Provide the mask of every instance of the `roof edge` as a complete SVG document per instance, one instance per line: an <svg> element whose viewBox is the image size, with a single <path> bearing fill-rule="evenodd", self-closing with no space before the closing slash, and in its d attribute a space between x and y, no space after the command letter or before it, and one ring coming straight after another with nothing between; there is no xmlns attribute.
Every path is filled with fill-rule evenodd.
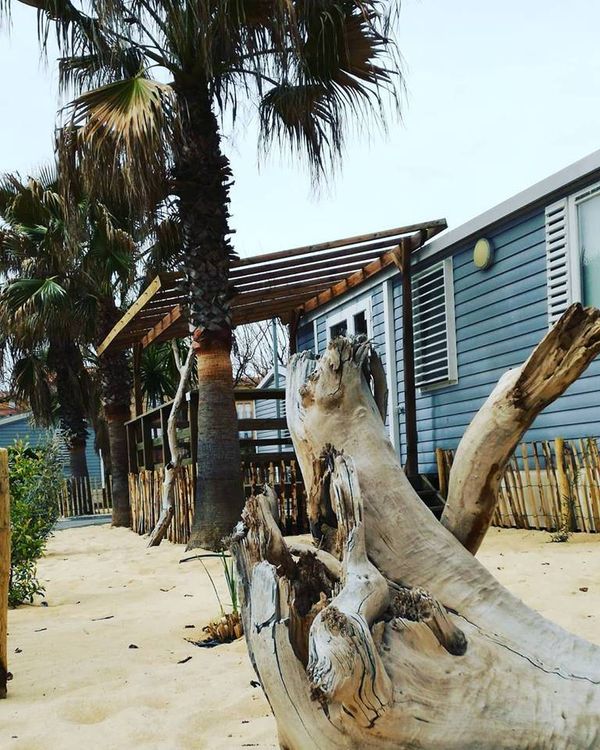
<svg viewBox="0 0 600 750"><path fill-rule="evenodd" d="M417 255L419 263L447 249L453 245L463 242L484 229L522 213L569 186L591 176L597 171L600 177L600 150L597 150L529 187L453 229L449 230L426 243Z"/></svg>

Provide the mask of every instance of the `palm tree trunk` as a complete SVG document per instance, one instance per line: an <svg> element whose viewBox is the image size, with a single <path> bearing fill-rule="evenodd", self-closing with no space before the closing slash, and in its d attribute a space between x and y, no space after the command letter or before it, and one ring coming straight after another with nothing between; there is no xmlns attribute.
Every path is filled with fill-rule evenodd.
<svg viewBox="0 0 600 750"><path fill-rule="evenodd" d="M229 268L234 255L229 238L229 190L231 183L231 172L227 158L221 152L219 127L214 113L208 84L188 86L187 81L175 81L182 114L182 135L176 159L174 192L177 196L184 240L183 267L190 308L190 320L196 345L199 386L197 479L194 518L189 547L218 548L223 536L229 533L239 518L243 504L239 439L230 356L231 348L231 322Z"/></svg>
<svg viewBox="0 0 600 750"><path fill-rule="evenodd" d="M131 514L128 481L128 458L125 423L130 419L131 413L130 407L132 391L132 376L127 355L124 351L101 355L99 363L101 386L101 396L108 428L108 443L109 441L113 507L112 526L131 527ZM120 315L113 298L102 300L100 314L100 333L102 338L110 330Z"/></svg>

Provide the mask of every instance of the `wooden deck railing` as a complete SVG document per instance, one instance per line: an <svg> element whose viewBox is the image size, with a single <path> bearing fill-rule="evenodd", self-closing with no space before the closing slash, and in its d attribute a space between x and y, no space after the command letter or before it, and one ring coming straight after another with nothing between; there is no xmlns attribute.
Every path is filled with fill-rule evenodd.
<svg viewBox="0 0 600 750"><path fill-rule="evenodd" d="M277 493L280 507L280 523L285 534L303 533L308 530L304 485L288 433L285 417L243 417L238 420L242 455L240 474L246 496L265 483L271 484ZM126 424L129 461L129 484L132 513L132 527L139 534L150 533L160 514L160 499L163 468L170 458L168 443L163 439L172 404L168 403L150 410ZM179 543L187 543L193 517L198 419L198 393L190 392L177 425L177 436L185 456L176 488L175 515L168 534L169 540ZM284 389L235 390L236 402L280 402L279 414L283 414Z"/></svg>

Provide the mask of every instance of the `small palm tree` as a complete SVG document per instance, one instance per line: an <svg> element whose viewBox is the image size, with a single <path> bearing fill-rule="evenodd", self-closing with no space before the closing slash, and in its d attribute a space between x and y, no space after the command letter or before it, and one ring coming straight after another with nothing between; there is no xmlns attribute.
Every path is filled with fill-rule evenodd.
<svg viewBox="0 0 600 750"><path fill-rule="evenodd" d="M199 405L197 500L190 546L215 547L239 517L242 504L239 445L230 360L232 336L230 265L233 258L229 209L232 172L222 149L218 114L234 121L241 106L249 102L258 108L261 147L267 151L274 142L287 143L293 152L305 153L315 179L326 173L342 152L346 127L375 120L384 123L387 103L396 108L402 80L390 26L397 3L378 0L102 0L82 3L29 1L41 11L43 39L54 24L64 56L60 61L62 83L76 94L66 118L62 154L66 165L75 165L95 191L111 192L116 174L123 172L131 207L141 214L155 209L166 179L179 220L182 242L183 289L187 293L190 323L198 353Z"/></svg>

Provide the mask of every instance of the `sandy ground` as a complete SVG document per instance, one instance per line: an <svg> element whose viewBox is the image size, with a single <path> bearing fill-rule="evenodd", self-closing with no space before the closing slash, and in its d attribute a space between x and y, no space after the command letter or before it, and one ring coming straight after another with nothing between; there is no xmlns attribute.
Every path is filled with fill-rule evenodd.
<svg viewBox="0 0 600 750"><path fill-rule="evenodd" d="M47 591L47 607L36 605L12 611L9 617L9 666L15 677L9 684L9 700L0 702L0 748L20 750L129 750L191 750L277 747L275 724L261 690L250 683L254 678L243 641L211 649L200 649L185 640L200 638L202 625L219 611L207 576L198 562L178 564L184 548L164 543L159 549L147 550L144 540L131 532L104 526L57 531L39 568ZM532 606L574 632L600 643L600 535L575 535L568 544L550 544L546 533L491 529L480 557L501 582ZM209 569L221 579L219 560L208 560Z"/></svg>

